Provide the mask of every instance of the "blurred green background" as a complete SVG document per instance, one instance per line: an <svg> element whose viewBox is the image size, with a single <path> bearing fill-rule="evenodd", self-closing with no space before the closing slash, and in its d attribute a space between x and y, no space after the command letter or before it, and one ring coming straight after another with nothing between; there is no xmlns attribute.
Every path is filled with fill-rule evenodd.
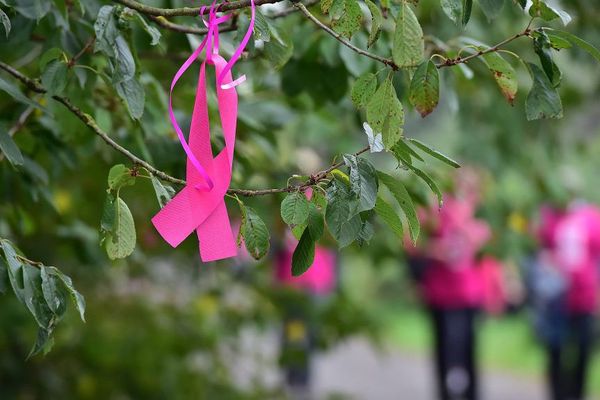
<svg viewBox="0 0 600 400"><path fill-rule="evenodd" d="M338 290L319 301L274 285L272 256L260 262L239 260L200 264L196 238L189 238L175 251L157 235L149 220L159 209L150 182L142 179L121 192L135 218L138 243L134 254L125 260L110 262L99 244L99 228L106 192L106 177L111 165L129 162L99 140L76 118L56 102L30 92L48 107L54 117L34 110L13 138L29 162L17 170L5 160L0 163L0 237L10 238L31 259L57 266L71 277L87 303L85 325L72 309L56 330L52 351L26 359L36 334L35 321L10 292L0 296L0 399L258 399L286 397L278 371L278 331L289 308L303 307L317 331L317 351L324 354L349 337L366 337L376 349L396 348L422 358L429 356L430 338L429 325L405 266L403 246L383 225L377 225L370 245L348 247L339 253L340 283ZM406 111L405 136L418 138L481 173L483 179L480 215L493 227L493 239L486 250L517 271L521 260L536 249L527 229L543 203L563 204L576 197L600 204L600 187L596 181L600 166L600 76L597 62L577 48L557 52L554 58L564 75L560 89L565 118L526 122L523 103L531 80L523 65L510 59L518 74L519 92L513 107L506 103L485 65L474 61L464 68L446 68L441 73L441 100L436 110L424 120L406 102L409 79L407 72L394 73L394 85ZM260 47L251 46L245 59L236 65L236 75L246 74L249 80L239 88L240 102L238 135L232 187L257 188L283 186L291 174L315 172L329 165L335 155L355 151L366 144L361 115L348 98L351 85L358 74L379 69L374 61L358 56L318 29L297 12L271 22L293 42L293 56L278 70ZM145 113L139 121L131 120L123 103L98 74L108 62L100 53L87 52L80 60L84 77L70 76L67 95L117 141L173 176L184 176L184 156L167 119L167 89L171 78L198 39L164 30L159 46L152 47L146 34L137 27L131 31L141 81L146 92ZM49 12L38 20L26 6L37 1L8 0L12 30L6 39L0 34L0 59L33 77L40 77L39 57L56 46L72 56L80 51L93 33L93 22L100 6L109 2L82 0L83 15L72 1L49 1ZM483 317L479 323L481 358L486 371L505 371L539 383L544 369L543 353L532 332L526 305L505 316ZM529 20L519 7L507 0L499 17L490 24L477 6L465 32L455 27L434 0L420 0L416 11L430 42L458 43L463 35L491 45L522 30ZM565 29L596 45L600 44L600 9L593 0L570 0L561 3L574 19ZM279 217L280 196L247 199L271 228L272 249L280 245L285 229ZM175 97L178 116L187 121L195 90L195 68L178 85ZM9 130L28 108L2 94L0 101L0 126ZM434 159L425 167L443 187L451 181L453 171ZM430 202L428 188L408 173L399 170L414 197ZM530 40L520 39L507 46L527 61L536 61ZM241 14L239 32L223 34L225 52L238 42L248 15ZM594 394L600 397L600 358L594 357L591 386ZM381 169L394 170L397 162L380 154L368 158ZM389 56L389 26L372 51ZM195 5L187 1L146 1L161 8ZM264 336L272 339L266 350L245 343ZM367 33L359 32L352 41L365 48ZM241 218L234 202L227 202L233 220ZM191 17L177 17L174 22L199 26ZM321 244L335 248L333 238L325 237ZM61 18L61 6L67 5L67 24Z"/></svg>

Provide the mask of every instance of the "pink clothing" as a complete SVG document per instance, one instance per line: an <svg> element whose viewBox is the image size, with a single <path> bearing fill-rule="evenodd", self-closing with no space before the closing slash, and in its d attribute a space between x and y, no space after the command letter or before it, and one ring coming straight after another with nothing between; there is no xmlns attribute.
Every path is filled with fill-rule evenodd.
<svg viewBox="0 0 600 400"><path fill-rule="evenodd" d="M437 308L452 309L481 306L483 297L483 289L480 275L474 262L470 262L463 264L450 266L439 261L431 260L431 263L427 265L423 279L423 295L426 303Z"/></svg>
<svg viewBox="0 0 600 400"><path fill-rule="evenodd" d="M426 214L421 213L423 226L429 227L430 235L427 246L419 251L428 262L424 273L422 285L423 295L427 303L436 307L448 309L481 306L483 298L483 290L482 279L475 260L477 253L491 235L488 225L483 221L474 218L475 206L471 201L445 195L444 200L444 206L439 210L429 210Z"/></svg>
<svg viewBox="0 0 600 400"><path fill-rule="evenodd" d="M547 211L543 218L543 225L540 231L545 235L540 237L544 243L548 245L554 263L561 271L567 282L567 304L568 310L574 313L593 313L597 306L599 285L600 237L600 210L594 206L582 204L575 206L562 215L555 213L552 217Z"/></svg>
<svg viewBox="0 0 600 400"><path fill-rule="evenodd" d="M279 254L276 260L275 279L279 283L299 289L304 290L317 295L325 295L334 290L336 283L336 257L334 252L324 247L316 245L314 261L310 269L300 276L296 277L292 276L291 270L292 260L292 255L297 242L289 240L287 243L287 248Z"/></svg>
<svg viewBox="0 0 600 400"><path fill-rule="evenodd" d="M499 314L503 312L506 304L506 297L502 269L502 264L497 260L491 257L484 257L480 262L478 268L481 275L482 282L483 308L490 314Z"/></svg>

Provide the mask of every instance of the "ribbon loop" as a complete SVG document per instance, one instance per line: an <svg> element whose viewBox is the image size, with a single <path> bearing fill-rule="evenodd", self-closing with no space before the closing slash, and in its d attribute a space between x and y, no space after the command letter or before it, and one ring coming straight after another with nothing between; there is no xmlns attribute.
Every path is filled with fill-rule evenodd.
<svg viewBox="0 0 600 400"><path fill-rule="evenodd" d="M208 29L206 36L175 74L171 83L168 108L170 120L176 132L187 158L187 186L153 217L152 221L158 231L165 240L175 248L195 229L200 242L200 254L203 262L236 256L237 246L233 237L224 199L231 179L237 117L237 91L230 90L247 79L244 74L233 81L231 71L233 66L240 57L252 34L254 25L255 9L254 1L251 0L251 18L249 28L240 44L228 62L219 55L219 24L231 19L230 15L217 16L218 8L214 0L208 10L208 21L203 18L207 7L203 6L200 11L200 17ZM172 104L173 91L176 83L204 50L205 58L201 65L188 143L174 115ZM226 146L214 158L212 153L206 91L206 64L214 65L216 70L216 82L219 113Z"/></svg>

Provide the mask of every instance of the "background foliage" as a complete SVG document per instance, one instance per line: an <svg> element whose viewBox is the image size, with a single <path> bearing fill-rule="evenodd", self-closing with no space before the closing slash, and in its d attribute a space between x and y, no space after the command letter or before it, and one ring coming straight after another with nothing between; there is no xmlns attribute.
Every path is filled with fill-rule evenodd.
<svg viewBox="0 0 600 400"><path fill-rule="evenodd" d="M239 338L247 329L268 330L292 305L303 304L320 327L321 346L327 347L349 334L364 333L377 337L386 321L377 310L385 303L413 300L401 262L404 230L416 241L420 232L413 205L437 201L456 162L476 166L486 176L482 212L496 231L489 250L506 260L516 260L533 248L523 228L541 202L565 202L574 196L600 201L595 181L598 122L598 51L588 43L599 43L598 8L589 0L525 4L502 1L421 0L416 4L407 2L336 0L302 6L285 2L260 7L252 42L235 72L250 77L239 89L240 107L232 189L284 188L272 196L249 196L233 191L227 201L231 216L237 220L250 255L263 261L237 260L199 267L196 244L191 239L174 251L156 235L149 218L180 188L175 177L184 177L185 159L167 117L167 90L172 75L200 41L201 22L194 16L153 16L128 1L2 0L0 16L6 35L1 39L0 112L0 236L2 240L2 295L1 387L14 397L102 398L124 396L134 398L210 397L217 392L230 398L277 396L277 390L258 379L241 386L227 364ZM342 248L340 288L332 297L316 304L272 285L270 258L281 246L288 224L299 239L293 270L297 275L309 268L315 242ZM177 118L187 127L196 84L194 69L183 77L174 96ZM248 27L249 9L239 7L229 33L222 33L222 51L229 55ZM199 6L176 0L147 2L158 8ZM61 318L53 352L24 361L28 354L49 351L52 333ZM66 308L78 309L84 319L82 293L87 301L86 324L79 323L75 312L65 313ZM309 203L301 193L311 186L315 195ZM216 101L209 101L211 119L217 119Z"/></svg>

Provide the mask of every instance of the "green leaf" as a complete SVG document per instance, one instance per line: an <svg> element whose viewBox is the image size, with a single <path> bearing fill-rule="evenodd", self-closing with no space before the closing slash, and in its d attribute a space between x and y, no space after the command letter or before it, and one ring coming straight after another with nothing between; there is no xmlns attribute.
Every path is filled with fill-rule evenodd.
<svg viewBox="0 0 600 400"><path fill-rule="evenodd" d="M436 195L438 202L438 206L441 208L443 204L443 196L439 188L433 179L424 171L412 165L406 165L412 171L427 184L432 191Z"/></svg>
<svg viewBox="0 0 600 400"><path fill-rule="evenodd" d="M424 152L437 159L455 168L459 168L460 164L447 156L436 150L430 147L424 143L418 140L419 139L410 138L409 141L417 147Z"/></svg>
<svg viewBox="0 0 600 400"><path fill-rule="evenodd" d="M42 73L44 71L47 64L54 60L56 60L63 57L64 53L62 49L54 47L49 49L43 53L39 60L37 64L39 68Z"/></svg>
<svg viewBox="0 0 600 400"><path fill-rule="evenodd" d="M499 87L503 95L512 106L518 90L518 84L515 71L508 61L505 60L501 55L496 52L491 52L483 55L483 59Z"/></svg>
<svg viewBox="0 0 600 400"><path fill-rule="evenodd" d="M67 64L60 60L54 60L48 63L41 77L42 85L46 88L48 95L61 95L67 85L68 71Z"/></svg>
<svg viewBox="0 0 600 400"><path fill-rule="evenodd" d="M377 196L376 204L374 210L377 215L381 218L396 235L399 239L403 239L403 229L401 220L391 205L384 200L381 196Z"/></svg>
<svg viewBox="0 0 600 400"><path fill-rule="evenodd" d="M441 0L441 5L444 12L458 27L463 28L466 26L470 18L472 7L472 0Z"/></svg>
<svg viewBox="0 0 600 400"><path fill-rule="evenodd" d="M11 30L11 23L9 18L7 14L1 9L0 10L0 23L1 21L4 28L6 37L7 39Z"/></svg>
<svg viewBox="0 0 600 400"><path fill-rule="evenodd" d="M479 5L489 21L497 17L501 11L504 5L504 0L479 0Z"/></svg>
<svg viewBox="0 0 600 400"><path fill-rule="evenodd" d="M273 65L275 69L280 69L289 61L293 54L294 50L294 46L292 41L288 34L284 31L281 31L270 25L270 32L271 40L265 42L264 47L265 54L269 60Z"/></svg>
<svg viewBox="0 0 600 400"><path fill-rule="evenodd" d="M1 255L0 258L0 293L3 294L6 292L7 284L6 286L8 274L8 268L3 257ZM1 249L1 244L0 247Z"/></svg>
<svg viewBox="0 0 600 400"><path fill-rule="evenodd" d="M358 214L354 215L351 212L350 206L353 200L349 191L345 184L335 180L328 192L328 203L325 215L325 219L329 230L332 235L338 242L340 248L346 247L350 244L357 238L361 228L362 222Z"/></svg>
<svg viewBox="0 0 600 400"><path fill-rule="evenodd" d="M349 169L350 187L351 193L355 195L360 201L358 211L359 212L370 210L375 206L375 204L378 188L378 183L376 171L375 169L367 160L359 158L353 155L344 155L343 158L346 165Z"/></svg>
<svg viewBox="0 0 600 400"><path fill-rule="evenodd" d="M175 193L175 191L172 187L168 185L164 185L161 181L154 176L151 176L151 180L158 202L161 208L165 206L172 198Z"/></svg>
<svg viewBox="0 0 600 400"><path fill-rule="evenodd" d="M141 14L136 12L135 14L143 29L150 35L151 39L151 45L154 46L158 44L160 40L161 36L161 34L159 30L155 27L148 24L148 23Z"/></svg>
<svg viewBox="0 0 600 400"><path fill-rule="evenodd" d="M420 227L419 221L417 217L416 210L412 200L404 185L400 181L395 178L380 171L378 173L379 181L387 187L395 198L399 204L407 218L411 239L415 244L419 235Z"/></svg>
<svg viewBox="0 0 600 400"><path fill-rule="evenodd" d="M30 351L27 357L28 359L33 356L41 353L45 355L50 351L54 344L54 340L52 336L51 338L52 330L50 329L38 328L38 331L34 345Z"/></svg>
<svg viewBox="0 0 600 400"><path fill-rule="evenodd" d="M101 7L98 13L94 26L96 40L95 41L95 51L101 51L111 58L115 56L113 46L119 33L116 22L114 12L114 6L106 6Z"/></svg>
<svg viewBox="0 0 600 400"><path fill-rule="evenodd" d="M336 0L343 3L343 10L338 18L333 20L332 25L333 29L341 35L350 39L353 34L361 29L362 13L357 0Z"/></svg>
<svg viewBox="0 0 600 400"><path fill-rule="evenodd" d="M247 250L254 259L259 260L267 254L270 244L270 237L269 232L264 222L252 208L244 206L242 206L242 224L240 228L245 244Z"/></svg>
<svg viewBox="0 0 600 400"><path fill-rule="evenodd" d="M287 195L281 203L281 217L284 222L289 225L296 225L303 224L308 217L309 211L309 203L305 195L300 192L294 192Z"/></svg>
<svg viewBox="0 0 600 400"><path fill-rule="evenodd" d="M307 228L311 236L314 241L318 241L322 236L324 232L324 219L322 214L314 203L311 202L309 208L309 214L307 222L308 223Z"/></svg>
<svg viewBox="0 0 600 400"><path fill-rule="evenodd" d="M385 148L389 149L399 140L402 135L402 126L404 122L404 113L402 105L398 99L394 88L392 84L391 76L388 77L377 90L367 105L366 115L368 122L372 129L382 133Z"/></svg>
<svg viewBox="0 0 600 400"><path fill-rule="evenodd" d="M302 235L296 247L292 256L292 276L299 276L306 272L314 262L315 250L315 242L307 228Z"/></svg>
<svg viewBox="0 0 600 400"><path fill-rule="evenodd" d="M48 111L44 107L25 96L18 87L0 77L0 90L7 92L7 93L17 101L24 104L46 112Z"/></svg>
<svg viewBox="0 0 600 400"><path fill-rule="evenodd" d="M560 83L562 76L561 72L553 60L553 51L552 46L548 37L542 30L534 31L534 37L533 41L534 49L540 60L542 67L548 78L554 87L558 87Z"/></svg>
<svg viewBox="0 0 600 400"><path fill-rule="evenodd" d="M41 265L40 269L41 275L41 285L44 298L48 306L52 312L61 317L66 311L66 298L64 293L61 289L62 285L59 279L49 271L47 267Z"/></svg>
<svg viewBox="0 0 600 400"><path fill-rule="evenodd" d="M414 150L409 146L402 140L400 140L392 147L391 151L397 160L399 164L408 165L412 165L412 158L415 158L419 160L424 162L423 158Z"/></svg>
<svg viewBox="0 0 600 400"><path fill-rule="evenodd" d="M120 197L116 197L114 203L112 221L112 229L104 232L105 235L102 242L109 258L113 260L127 257L135 250L136 240L135 224L131 213L126 203ZM107 209L105 205L105 211Z"/></svg>
<svg viewBox="0 0 600 400"><path fill-rule="evenodd" d="M374 234L374 230L372 224L368 221L363 221L361 229L359 233L358 240L360 246L361 244L361 246L366 243L368 244L372 238Z"/></svg>
<svg viewBox="0 0 600 400"><path fill-rule="evenodd" d="M375 74L371 73L366 73L357 78L352 88L351 98L356 107L359 108L365 107L373 96L377 88L377 79Z"/></svg>
<svg viewBox="0 0 600 400"><path fill-rule="evenodd" d="M142 116L144 111L145 95L144 89L137 79L134 78L114 84L118 94L125 102L130 115L134 119L140 119Z"/></svg>
<svg viewBox="0 0 600 400"><path fill-rule="evenodd" d="M25 299L25 303L40 328L48 329L52 329L57 321L56 317L46 302L42 289L42 283L40 270L37 268L27 264L23 264L22 268Z"/></svg>
<svg viewBox="0 0 600 400"><path fill-rule="evenodd" d="M437 67L430 59L420 64L413 76L411 81L409 93L409 99L411 103L424 118L433 111L439 102L439 75Z"/></svg>
<svg viewBox="0 0 600 400"><path fill-rule="evenodd" d="M115 224L116 212L116 208L115 197L112 192L109 192L105 200L102 213L100 225L102 231L111 232L114 228Z"/></svg>
<svg viewBox="0 0 600 400"><path fill-rule="evenodd" d="M383 17L381 11L378 6L374 4L371 0L364 0L371 14L371 27L369 35L367 47L371 47L377 40L380 34L381 30L381 26L383 21Z"/></svg>
<svg viewBox="0 0 600 400"><path fill-rule="evenodd" d="M29 19L38 21L42 18L51 10L52 6L52 2L47 0L20 0L15 3L14 7L20 14Z"/></svg>
<svg viewBox="0 0 600 400"><path fill-rule="evenodd" d="M548 32L544 29L549 41L552 48L558 50L571 48L573 46L571 42L568 40L560 36L553 33Z"/></svg>
<svg viewBox="0 0 600 400"><path fill-rule="evenodd" d="M109 172L108 177L108 186L110 190L117 192L124 186L130 186L135 184L135 176L132 175L132 171L123 164L117 164L112 167Z"/></svg>
<svg viewBox="0 0 600 400"><path fill-rule="evenodd" d="M253 34L255 40L260 40L264 42L269 42L271 38L271 29L270 25L268 21L261 11L258 8L255 12L255 18Z"/></svg>
<svg viewBox="0 0 600 400"><path fill-rule="evenodd" d="M8 133L4 124L0 125L0 150L6 157L10 163L14 166L18 166L23 165L24 161L23 156L20 150L12 138Z"/></svg>
<svg viewBox="0 0 600 400"><path fill-rule="evenodd" d="M567 40L574 45L579 47L587 52L591 55L598 61L600 62L600 52L598 49L588 42L568 32L546 28L544 29L551 32L555 35Z"/></svg>
<svg viewBox="0 0 600 400"><path fill-rule="evenodd" d="M393 41L392 56L395 64L401 67L417 66L422 60L424 55L424 48L423 31L416 16L410 7L407 2L402 2L397 18Z"/></svg>
<svg viewBox="0 0 600 400"><path fill-rule="evenodd" d="M113 61L115 65L113 73L113 84L117 84L129 80L134 79L136 70L135 61L132 53L126 40L122 35L118 35L113 43L112 42L114 56Z"/></svg>
<svg viewBox="0 0 600 400"><path fill-rule="evenodd" d="M542 0L532 0L532 4L529 10L530 16L542 18L542 19L547 21L551 21L555 19L560 18L565 27L571 20L570 15L564 11L550 6Z"/></svg>
<svg viewBox="0 0 600 400"><path fill-rule="evenodd" d="M557 90L553 86L544 72L536 65L531 63L527 63L533 82L531 89L527 97L525 106L527 119L532 120L547 118L562 118L563 112L561 100Z"/></svg>
<svg viewBox="0 0 600 400"><path fill-rule="evenodd" d="M53 276L58 278L69 295L73 304L79 313L81 320L85 322L85 311L86 305L84 297L76 290L74 286L71 278L65 274L55 267L45 267L48 272Z"/></svg>
<svg viewBox="0 0 600 400"><path fill-rule="evenodd" d="M325 14L327 14L331 8L333 4L334 0L322 0L320 1L321 11Z"/></svg>
<svg viewBox="0 0 600 400"><path fill-rule="evenodd" d="M21 303L25 304L25 298L26 296L23 279L23 263L18 259L16 251L12 245L8 241L0 239L0 244L3 250L8 269L8 277L14 292L17 298Z"/></svg>

